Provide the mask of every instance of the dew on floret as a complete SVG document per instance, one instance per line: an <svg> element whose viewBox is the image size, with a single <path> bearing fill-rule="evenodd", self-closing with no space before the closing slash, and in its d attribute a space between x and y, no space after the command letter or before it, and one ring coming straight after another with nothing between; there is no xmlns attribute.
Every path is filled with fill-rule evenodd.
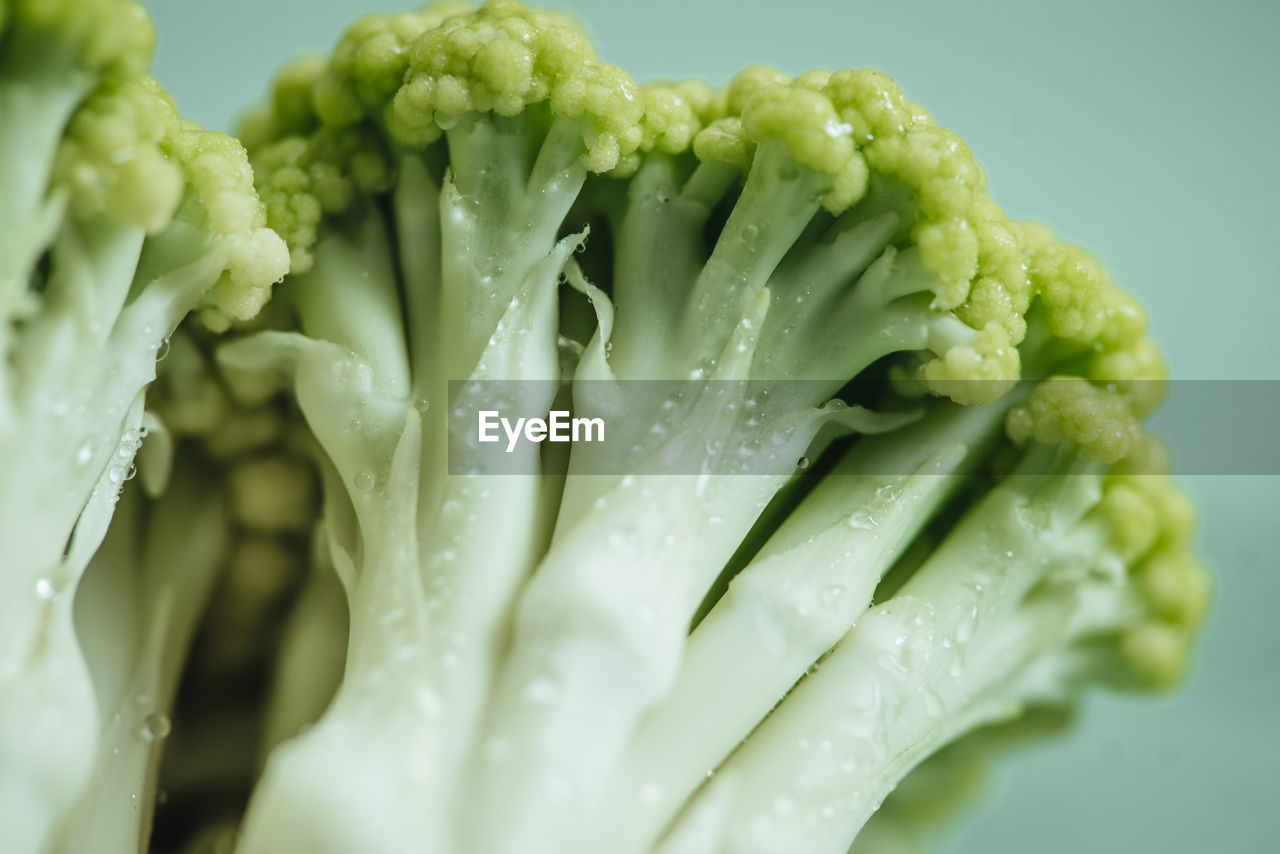
<svg viewBox="0 0 1280 854"><path fill-rule="evenodd" d="M794 799L785 795L778 795L773 800L772 805L772 809L775 814L782 815L788 815L794 813L797 805Z"/></svg>
<svg viewBox="0 0 1280 854"><path fill-rule="evenodd" d="M43 600L51 600L58 594L60 587L52 578L46 577L42 577L37 580L35 587L36 596Z"/></svg>
<svg viewBox="0 0 1280 854"><path fill-rule="evenodd" d="M803 470L808 468L810 465L810 459L806 456L801 456L796 463L796 468Z"/></svg>
<svg viewBox="0 0 1280 854"><path fill-rule="evenodd" d="M93 447L91 443L86 441L76 450L75 463L79 466L87 465L91 460L93 452Z"/></svg>
<svg viewBox="0 0 1280 854"><path fill-rule="evenodd" d="M127 472L125 467L121 465L113 465L108 468L107 475L109 482L116 484L120 484L125 481Z"/></svg>
<svg viewBox="0 0 1280 854"><path fill-rule="evenodd" d="M829 609L833 608L837 605L844 593L844 588L839 585L829 585L821 590L820 594L820 599L823 605Z"/></svg>
<svg viewBox="0 0 1280 854"><path fill-rule="evenodd" d="M879 525L879 521L866 511L859 510L854 512L850 516L846 518L846 524L851 528L859 530L871 530Z"/></svg>
<svg viewBox="0 0 1280 854"><path fill-rule="evenodd" d="M171 733L171 722L169 717L162 713L147 714L143 720L141 728L141 735L144 740L150 742L156 742L164 739Z"/></svg>
<svg viewBox="0 0 1280 854"><path fill-rule="evenodd" d="M542 705L548 705L555 701L558 691L554 682L546 678L537 678L532 680L525 686L524 695L525 699L531 703Z"/></svg>
<svg viewBox="0 0 1280 854"><path fill-rule="evenodd" d="M424 398L421 398L414 401L413 405L416 410L421 413L425 413L430 409L430 404L428 400Z"/></svg>
<svg viewBox="0 0 1280 854"><path fill-rule="evenodd" d="M376 479L372 472L366 471L361 471L356 474L354 478L354 485L356 489L361 492L367 492L373 489Z"/></svg>

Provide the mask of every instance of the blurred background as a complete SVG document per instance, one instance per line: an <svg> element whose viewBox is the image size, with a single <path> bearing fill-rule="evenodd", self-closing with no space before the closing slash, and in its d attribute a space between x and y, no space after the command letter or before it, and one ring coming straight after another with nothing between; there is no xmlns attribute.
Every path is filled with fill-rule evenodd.
<svg viewBox="0 0 1280 854"><path fill-rule="evenodd" d="M1208 631L1187 686L1166 699L1095 696L1071 734L1009 756L982 798L937 844L941 854L1122 854L1258 854L1280 850L1280 585L1275 541L1280 530L1280 455L1272 439L1280 422L1280 382L1280 364L1280 152L1280 3L1090 0L1056 3L937 0L684 0L543 0L587 20L602 56L640 79L694 76L721 83L742 66L762 62L794 74L811 68L876 67L894 76L907 95L965 138L988 170L993 195L1015 218L1040 218L1103 258L1121 284L1143 300L1175 377L1203 382L1179 385L1160 424L1188 469L1205 518L1201 544L1217 577L1217 596ZM146 0L160 31L154 72L190 117L226 131L283 59L308 50L327 50L347 23L362 13L409 8L398 0Z"/></svg>

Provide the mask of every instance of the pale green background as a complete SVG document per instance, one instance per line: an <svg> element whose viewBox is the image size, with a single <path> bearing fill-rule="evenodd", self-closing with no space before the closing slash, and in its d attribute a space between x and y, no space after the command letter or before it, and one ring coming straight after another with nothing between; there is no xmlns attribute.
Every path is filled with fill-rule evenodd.
<svg viewBox="0 0 1280 854"><path fill-rule="evenodd" d="M1280 94L1280 3L1063 2L1054 4L930 0L841 3L816 0L613 3L603 0L550 0L590 21L603 57L644 78L697 75L718 82L746 63L769 63L792 73L815 67L875 66L895 76L907 94L964 137L990 171L994 196L1016 217L1040 217L1104 257L1120 281L1144 300L1176 376L1199 379L1280 379L1280 265ZM1082 727L1064 742L1026 752L1012 760L986 799L941 848L953 854L994 854L998 852L1248 854L1280 851L1280 629L1280 575L1276 563L1280 477L1192 477L1205 512L1203 546L1218 575L1218 596L1208 635L1189 685L1178 696L1154 703L1102 696L1090 704ZM227 128L235 111L262 90L264 77L284 56L329 46L348 20L362 12L407 7L396 0L147 0L160 27L156 72L188 114L215 128ZM1167 425L1179 443L1224 441L1200 423ZM1276 433L1273 421L1251 426L1263 437Z"/></svg>

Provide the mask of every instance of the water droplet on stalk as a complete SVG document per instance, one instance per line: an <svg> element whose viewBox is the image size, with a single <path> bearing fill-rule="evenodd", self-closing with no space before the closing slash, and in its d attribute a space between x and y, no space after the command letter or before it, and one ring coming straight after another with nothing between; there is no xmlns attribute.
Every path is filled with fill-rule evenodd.
<svg viewBox="0 0 1280 854"><path fill-rule="evenodd" d="M153 742L163 740L171 733L171 722L168 716L162 713L151 713L144 718L141 731L142 736L146 741Z"/></svg>

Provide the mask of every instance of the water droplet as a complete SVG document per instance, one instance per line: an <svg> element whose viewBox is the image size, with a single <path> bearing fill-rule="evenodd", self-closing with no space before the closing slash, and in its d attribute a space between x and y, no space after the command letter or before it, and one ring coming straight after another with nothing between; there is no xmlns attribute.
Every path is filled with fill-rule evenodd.
<svg viewBox="0 0 1280 854"><path fill-rule="evenodd" d="M164 360L169 353L170 349L170 338L166 336L166 337L162 339L156 353L155 358L157 362Z"/></svg>
<svg viewBox="0 0 1280 854"><path fill-rule="evenodd" d="M37 580L35 587L36 593L39 598L43 600L50 600L54 598L59 591L59 587L52 578L42 577Z"/></svg>
<svg viewBox="0 0 1280 854"><path fill-rule="evenodd" d="M870 530L877 526L878 522L865 511L856 511L847 518L846 522L849 527L860 530Z"/></svg>
<svg viewBox="0 0 1280 854"><path fill-rule="evenodd" d="M114 465L108 468L107 476L110 482L114 484L120 484L124 482L126 473L125 467L118 465Z"/></svg>
<svg viewBox="0 0 1280 854"><path fill-rule="evenodd" d="M91 460L93 452L92 445L88 442L84 442L79 448L76 453L75 461L77 465L82 466L87 465Z"/></svg>
<svg viewBox="0 0 1280 854"><path fill-rule="evenodd" d="M426 413L429 409L430 405L428 400L424 398L415 400L414 404L414 408L421 413Z"/></svg>
<svg viewBox="0 0 1280 854"><path fill-rule="evenodd" d="M810 464L810 461L807 456L801 456L796 463L796 468L803 470L808 468Z"/></svg>
<svg viewBox="0 0 1280 854"><path fill-rule="evenodd" d="M153 713L146 716L143 721L141 731L143 739L150 742L161 741L171 733L171 722L168 716L162 713Z"/></svg>
<svg viewBox="0 0 1280 854"><path fill-rule="evenodd" d="M368 492L374 487L376 478L370 471L361 471L355 475L354 481L354 485L357 490L361 492Z"/></svg>
<svg viewBox="0 0 1280 854"><path fill-rule="evenodd" d="M137 465L130 463L124 475L124 481L128 481L134 478L137 473Z"/></svg>
<svg viewBox="0 0 1280 854"><path fill-rule="evenodd" d="M759 234L759 230L757 226L753 224L749 224L744 227L742 232L744 240L753 241L757 239Z"/></svg>
<svg viewBox="0 0 1280 854"><path fill-rule="evenodd" d="M554 701L557 693L556 685L550 680L543 678L537 678L527 684L524 692L525 698L532 703L543 705L549 704Z"/></svg>

